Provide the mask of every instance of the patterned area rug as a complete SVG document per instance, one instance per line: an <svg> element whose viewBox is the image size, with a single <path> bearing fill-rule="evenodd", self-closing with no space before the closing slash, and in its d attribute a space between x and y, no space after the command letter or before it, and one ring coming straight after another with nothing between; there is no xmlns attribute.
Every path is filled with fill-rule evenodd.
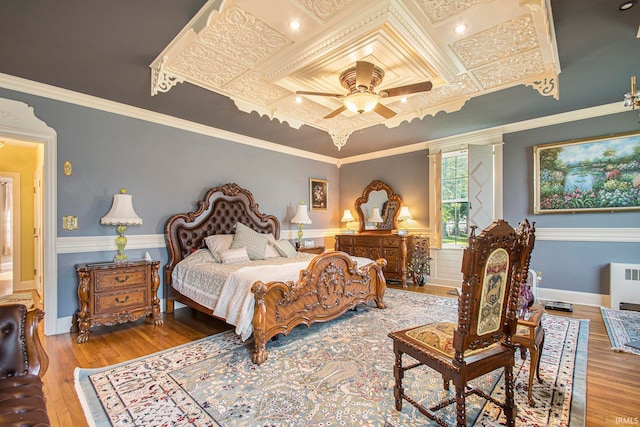
<svg viewBox="0 0 640 427"><path fill-rule="evenodd" d="M387 332L438 320L455 320L457 300L389 289L384 297L389 308L380 310L372 306L362 307L328 323L296 328L290 335L268 343L269 359L259 367L250 363L250 343L243 343L230 331L139 359L100 369L75 369L76 388L90 425L105 426L195 425L200 426L427 426L429 421L406 402L401 413L394 409L392 368L394 360L391 339L387 337ZM543 319L547 335L540 366L543 383L534 383L533 396L538 404L531 408L527 402L529 363L516 355L515 375L519 425L584 426L588 322L549 315ZM440 375L425 367L407 372L403 385L420 401L434 402L445 396ZM502 411L480 399L468 398L467 403L469 426L501 425ZM473 383L502 399L504 381L499 373L491 373ZM445 410L446 418L455 421L455 413L453 406Z"/></svg>
<svg viewBox="0 0 640 427"><path fill-rule="evenodd" d="M636 341L640 340L640 312L625 310L617 310L601 307L602 316L612 345L612 349L616 351L627 352L640 355L640 349L625 345L632 341Z"/></svg>
<svg viewBox="0 0 640 427"><path fill-rule="evenodd" d="M20 304L24 305L29 309L34 308L34 301L31 292L27 292L23 293L16 293L8 295L0 296L0 305L16 304Z"/></svg>

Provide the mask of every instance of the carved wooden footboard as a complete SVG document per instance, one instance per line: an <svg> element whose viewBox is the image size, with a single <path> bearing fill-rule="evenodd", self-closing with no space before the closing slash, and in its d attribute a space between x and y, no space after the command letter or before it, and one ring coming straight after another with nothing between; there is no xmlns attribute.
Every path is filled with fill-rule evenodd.
<svg viewBox="0 0 640 427"><path fill-rule="evenodd" d="M307 269L301 271L299 279L295 282L276 281L265 283L258 281L251 287L256 299L253 320L254 350L251 357L254 363L260 364L267 360L266 342L272 337L278 334L286 335L296 326L302 324L309 326L314 323L329 321L338 317L359 303L375 301L378 308L386 308L383 298L386 287L386 283L382 270L386 265L386 259L380 259L365 266L356 266L348 254L341 252L327 252L314 258Z"/></svg>

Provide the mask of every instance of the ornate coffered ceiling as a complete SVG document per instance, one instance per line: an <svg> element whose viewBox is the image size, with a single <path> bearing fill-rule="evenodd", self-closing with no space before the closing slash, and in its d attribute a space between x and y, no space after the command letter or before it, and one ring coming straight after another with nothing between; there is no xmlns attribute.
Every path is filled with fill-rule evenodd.
<svg viewBox="0 0 640 427"><path fill-rule="evenodd" d="M297 128L304 124L329 132L339 150L352 132L382 123L391 128L404 122L442 112L458 111L470 98L518 85L531 86L533 96L558 96L559 62L549 0L269 0L210 0L151 64L151 91L154 96L173 89L179 83L188 82L229 97L239 109L248 113L254 111ZM346 111L329 120L322 117L341 106L342 100L334 97L306 96L296 99L295 91L306 91L347 94L339 80L340 73L362 59L384 69L384 78L377 90L427 81L433 82L433 90L406 97L383 98L381 102L396 112L396 116L386 120L375 112L359 114ZM468 26L464 33L458 34L453 30L459 23ZM298 20L302 26L296 31L289 27L290 20Z"/></svg>

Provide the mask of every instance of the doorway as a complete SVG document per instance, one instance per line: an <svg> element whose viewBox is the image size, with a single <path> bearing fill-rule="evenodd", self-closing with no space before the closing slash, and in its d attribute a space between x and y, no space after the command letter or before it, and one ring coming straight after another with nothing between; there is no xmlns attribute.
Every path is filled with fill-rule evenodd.
<svg viewBox="0 0 640 427"><path fill-rule="evenodd" d="M14 243L14 221L15 215L13 211L13 186L14 188L13 178L0 172L0 296L7 295L13 293L14 283L13 285L14 273L13 259Z"/></svg>
<svg viewBox="0 0 640 427"><path fill-rule="evenodd" d="M43 305L45 309L44 328L45 335L53 335L68 330L67 323L58 325L56 235L57 237L56 216L57 185L56 166L57 138L55 130L50 127L36 116L34 108L23 102L4 98L0 98L0 110L6 114L0 114L0 140L5 141L9 140L29 145L35 153L36 163L41 169L40 173L42 183L41 204L41 228L40 239L42 274L42 293L44 297ZM22 240L29 243L22 245L24 250L33 251L34 243L33 239L34 229L23 231ZM31 204L33 189L21 191L24 196L21 202ZM35 168L28 175L23 177L22 186L26 181L31 188ZM14 272L17 271L16 260L16 250L13 254ZM28 215L34 215L32 208ZM3 153L0 158L5 158Z"/></svg>
<svg viewBox="0 0 640 427"><path fill-rule="evenodd" d="M28 193L31 186L31 181L37 177L37 171L41 169L41 156L36 155L40 148L39 144L2 138L0 150L0 295L7 295L35 290L42 301L43 289L38 287L38 283L35 279L37 271L42 270L42 266L35 264L38 260L37 255L41 249L40 242L31 241L33 234L29 231L38 229L36 213L41 211L42 207L41 199L36 198L22 199L21 194ZM34 301L38 296L34 295Z"/></svg>

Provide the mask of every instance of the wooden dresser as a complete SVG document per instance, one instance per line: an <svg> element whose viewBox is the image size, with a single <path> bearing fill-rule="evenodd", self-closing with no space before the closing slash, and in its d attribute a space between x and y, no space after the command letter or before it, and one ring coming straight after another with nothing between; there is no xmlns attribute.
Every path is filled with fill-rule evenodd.
<svg viewBox="0 0 640 427"><path fill-rule="evenodd" d="M163 321L160 313L160 302L156 293L160 282L158 272L160 261L149 261L141 260L121 263L108 262L76 265L78 277L78 290L79 310L74 316L72 328L72 332L79 331L77 343L85 343L89 337L89 331L92 326L117 324L135 320L143 316L152 316L154 325L162 325Z"/></svg>
<svg viewBox="0 0 640 427"><path fill-rule="evenodd" d="M384 270L384 275L387 280L394 280L402 282L403 287L407 287L407 259L408 249L411 245L412 235L407 235L403 236L396 234L372 232L364 232L356 234L335 235L336 241L335 249L341 251L348 253L354 256L366 257L375 260L381 258L387 259L387 265Z"/></svg>

